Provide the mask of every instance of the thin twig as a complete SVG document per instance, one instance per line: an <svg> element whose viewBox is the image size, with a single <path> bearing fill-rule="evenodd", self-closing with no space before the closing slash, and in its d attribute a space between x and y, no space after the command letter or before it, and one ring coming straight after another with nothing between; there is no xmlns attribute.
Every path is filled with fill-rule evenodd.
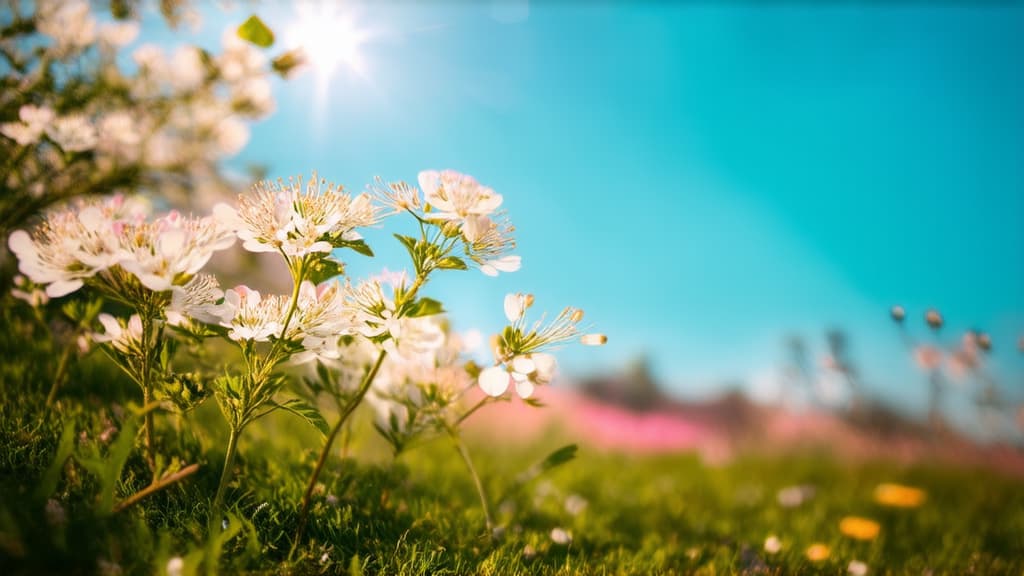
<svg viewBox="0 0 1024 576"><path fill-rule="evenodd" d="M199 468L199 464L192 464L172 474L155 481L145 488L123 500L114 506L113 511L115 514L137 503L148 496L169 486L195 473Z"/></svg>

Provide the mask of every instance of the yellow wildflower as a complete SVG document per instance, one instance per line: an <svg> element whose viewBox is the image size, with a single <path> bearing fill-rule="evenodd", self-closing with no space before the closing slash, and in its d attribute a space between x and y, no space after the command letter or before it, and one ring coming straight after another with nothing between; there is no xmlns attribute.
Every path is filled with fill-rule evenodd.
<svg viewBox="0 0 1024 576"><path fill-rule="evenodd" d="M808 559L814 562L819 562L828 559L830 555L830 549L825 545L820 543L816 543L807 548L805 553Z"/></svg>
<svg viewBox="0 0 1024 576"><path fill-rule="evenodd" d="M874 492L874 498L877 503L887 506L905 508L914 508L919 506L927 499L927 494L922 490L908 486L890 483L884 483L877 486Z"/></svg>
<svg viewBox="0 0 1024 576"><path fill-rule="evenodd" d="M846 536L859 540L874 540L879 535L880 529L880 525L876 522L867 518L852 516L847 516L842 519L839 525L840 531Z"/></svg>

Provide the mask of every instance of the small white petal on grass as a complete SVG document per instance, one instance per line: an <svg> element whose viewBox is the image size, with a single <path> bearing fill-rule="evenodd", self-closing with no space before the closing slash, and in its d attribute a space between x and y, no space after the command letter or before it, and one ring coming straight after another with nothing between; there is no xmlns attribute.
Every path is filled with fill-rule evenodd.
<svg viewBox="0 0 1024 576"><path fill-rule="evenodd" d="M852 576L865 576L868 572L868 566L863 562L856 560L850 562L848 569L848 573Z"/></svg>
<svg viewBox="0 0 1024 576"><path fill-rule="evenodd" d="M556 527L550 531L550 537L553 542L560 545L568 545L572 540L572 535L562 528Z"/></svg>
<svg viewBox="0 0 1024 576"><path fill-rule="evenodd" d="M166 566L166 572L167 576L182 576L184 573L185 563L182 557L176 556L169 559Z"/></svg>
<svg viewBox="0 0 1024 576"><path fill-rule="evenodd" d="M780 505L784 507L790 508L798 506L808 501L814 497L815 491L815 487L808 485L797 485L781 489L777 494L777 500Z"/></svg>

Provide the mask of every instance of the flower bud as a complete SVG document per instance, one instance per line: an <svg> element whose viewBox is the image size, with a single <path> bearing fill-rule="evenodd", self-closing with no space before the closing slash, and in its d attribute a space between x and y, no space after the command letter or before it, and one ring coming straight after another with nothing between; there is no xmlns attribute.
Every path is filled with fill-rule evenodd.
<svg viewBox="0 0 1024 576"><path fill-rule="evenodd" d="M599 346L604 345L607 341L607 337L605 334L595 333L586 334L581 337L580 341L583 345L592 346Z"/></svg>
<svg viewBox="0 0 1024 576"><path fill-rule="evenodd" d="M991 351L992 342L991 341L991 337L986 333L979 333L976 340L977 344L980 348L986 352Z"/></svg>
<svg viewBox="0 0 1024 576"><path fill-rule="evenodd" d="M893 320L898 323L902 323L905 317L905 309L901 306L895 305L890 308L890 314Z"/></svg>

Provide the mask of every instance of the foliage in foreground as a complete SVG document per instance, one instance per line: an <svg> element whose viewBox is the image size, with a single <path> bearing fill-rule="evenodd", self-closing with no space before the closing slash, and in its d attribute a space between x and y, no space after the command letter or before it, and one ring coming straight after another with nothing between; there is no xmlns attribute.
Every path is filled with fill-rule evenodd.
<svg viewBox="0 0 1024 576"><path fill-rule="evenodd" d="M583 451L568 465L533 476L522 473L537 463L537 446L504 446L478 437L471 445L497 503L496 520L505 530L493 543L485 536L472 482L445 442L431 442L392 461L386 446L370 434L356 433L340 449L348 458L330 458L318 486L306 538L290 562L288 558L304 476L317 454L319 437L299 420L275 413L245 441L227 500L232 521L220 538L223 572L441 574L796 573L846 574L852 560L866 563L870 573L1019 573L1024 567L1024 498L1019 481L983 472L876 463L856 465L813 454L766 459L747 457L722 466L708 466L692 455L638 457ZM74 367L63 421L45 407L45 389L12 387L13 370L32 366L5 360L0 419L0 563L6 573L174 573L191 574L205 555L219 552L205 539L208 495L217 485L224 431L213 405L202 406L191 428L158 438L186 456L209 455L195 475L113 516L103 510L106 491L130 494L148 473L141 454L129 455L121 480L111 485L77 458L56 471L48 467L61 447L62 430L75 429L69 449L87 459L93 449L104 462L117 452L117 438L108 432L135 391L131 383L103 363L88 360ZM928 498L917 508L886 508L873 498L878 483L897 482L923 488ZM840 522L851 515L879 523L878 536L862 542L842 534ZM828 558L812 563L806 552L816 542L828 548ZM766 539L774 535L782 547L775 555L765 551ZM550 437L541 448L549 450L560 444Z"/></svg>

